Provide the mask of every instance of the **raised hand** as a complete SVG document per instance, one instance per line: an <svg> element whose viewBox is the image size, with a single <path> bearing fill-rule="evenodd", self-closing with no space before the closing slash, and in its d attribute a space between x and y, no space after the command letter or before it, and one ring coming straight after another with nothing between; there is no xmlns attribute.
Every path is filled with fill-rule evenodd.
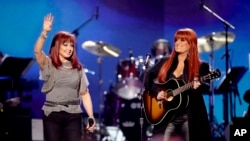
<svg viewBox="0 0 250 141"><path fill-rule="evenodd" d="M51 14L47 14L44 18L43 27L43 31L49 32L50 31L51 31L54 18L54 16L50 13Z"/></svg>

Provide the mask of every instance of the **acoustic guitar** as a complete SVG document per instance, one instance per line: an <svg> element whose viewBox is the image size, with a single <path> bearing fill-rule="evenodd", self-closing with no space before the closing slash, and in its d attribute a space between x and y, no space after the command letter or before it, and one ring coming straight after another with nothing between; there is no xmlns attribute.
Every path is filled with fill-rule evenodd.
<svg viewBox="0 0 250 141"><path fill-rule="evenodd" d="M164 124L166 126L168 122L170 122L178 112L178 111L183 110L188 106L189 102L189 96L184 91L188 90L193 87L194 81L187 83L184 82L184 80L179 79L170 79L164 83L160 83L159 85L160 85L164 88L166 93L165 97L167 97L163 100L157 100L156 97L149 93L145 91L142 97L144 109L147 121L152 125L153 125L155 130L162 128ZM214 71L212 71L208 74L199 78L199 79L201 83L207 80L211 80L220 77L221 75L220 71L218 69Z"/></svg>

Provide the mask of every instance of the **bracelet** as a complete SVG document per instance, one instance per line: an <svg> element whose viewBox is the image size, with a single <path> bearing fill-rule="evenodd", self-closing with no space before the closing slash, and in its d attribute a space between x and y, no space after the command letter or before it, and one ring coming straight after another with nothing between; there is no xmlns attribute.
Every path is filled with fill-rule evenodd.
<svg viewBox="0 0 250 141"><path fill-rule="evenodd" d="M42 33L41 32L40 37L42 37L43 39L47 39L47 36Z"/></svg>
<svg viewBox="0 0 250 141"><path fill-rule="evenodd" d="M95 120L94 118L90 117L88 117L88 124L91 128L93 124L94 124Z"/></svg>
<svg viewBox="0 0 250 141"><path fill-rule="evenodd" d="M94 116L89 116L88 119L94 119Z"/></svg>

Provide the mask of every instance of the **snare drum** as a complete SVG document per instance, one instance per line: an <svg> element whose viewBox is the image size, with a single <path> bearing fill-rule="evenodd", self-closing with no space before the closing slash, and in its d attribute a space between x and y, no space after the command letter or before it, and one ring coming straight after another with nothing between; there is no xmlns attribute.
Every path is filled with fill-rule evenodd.
<svg viewBox="0 0 250 141"><path fill-rule="evenodd" d="M117 72L117 84L115 85L114 92L120 97L128 100L136 98L137 95L140 91L143 85L139 78L141 64L139 60L133 57L130 57L130 58L122 60L118 63Z"/></svg>

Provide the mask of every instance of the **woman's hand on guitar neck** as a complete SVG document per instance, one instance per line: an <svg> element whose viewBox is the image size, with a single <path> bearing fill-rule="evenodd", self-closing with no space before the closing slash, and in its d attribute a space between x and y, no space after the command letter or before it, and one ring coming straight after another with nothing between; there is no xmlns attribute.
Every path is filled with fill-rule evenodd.
<svg viewBox="0 0 250 141"><path fill-rule="evenodd" d="M195 77L193 83L193 89L197 89L201 84L198 77Z"/></svg>

